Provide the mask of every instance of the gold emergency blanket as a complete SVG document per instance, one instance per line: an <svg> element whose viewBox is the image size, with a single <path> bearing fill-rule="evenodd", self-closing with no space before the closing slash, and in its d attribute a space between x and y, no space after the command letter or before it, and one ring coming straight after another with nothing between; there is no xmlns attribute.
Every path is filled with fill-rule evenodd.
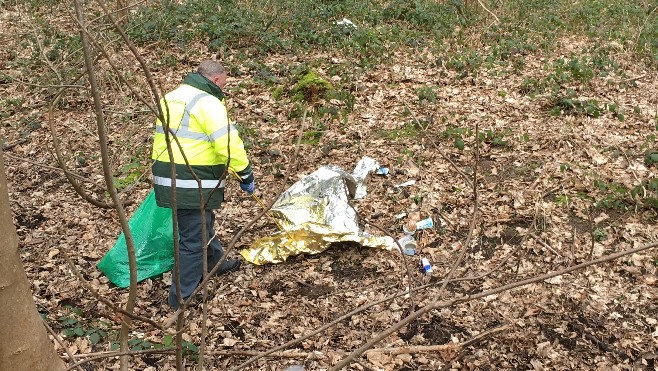
<svg viewBox="0 0 658 371"><path fill-rule="evenodd" d="M281 195L271 209L271 215L282 229L274 235L262 238L254 242L250 248L241 251L241 255L248 261L257 265L284 262L288 257L302 253L315 254L325 251L333 242L356 242L364 246L381 248L390 250L396 245L391 237L375 237L362 232L358 225L356 212L348 202L348 192L353 198L358 189L364 195L364 183L368 173L376 170L378 165L375 160L365 157L357 165L354 174L349 174L334 166L324 166L296 183Z"/></svg>

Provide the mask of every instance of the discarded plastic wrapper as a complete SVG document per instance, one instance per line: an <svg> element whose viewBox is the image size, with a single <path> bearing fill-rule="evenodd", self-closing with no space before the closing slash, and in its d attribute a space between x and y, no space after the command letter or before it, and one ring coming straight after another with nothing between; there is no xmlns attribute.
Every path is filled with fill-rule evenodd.
<svg viewBox="0 0 658 371"><path fill-rule="evenodd" d="M268 263L279 263L285 261L288 257L302 253L316 254L325 251L333 242L356 242L364 246L381 248L391 250L395 244L391 237L379 237L367 235L361 231L358 225L356 212L348 203L348 193L353 196L356 192L358 184L355 176L349 174L334 166L324 166L297 182L282 194L271 209L271 214L283 230L254 242L249 248L241 251L241 255L248 261L257 265Z"/></svg>
<svg viewBox="0 0 658 371"><path fill-rule="evenodd" d="M375 174L380 175L388 175L389 173L389 168L385 167L379 167L375 172Z"/></svg>
<svg viewBox="0 0 658 371"><path fill-rule="evenodd" d="M354 199L361 199L367 195L365 183L368 177L371 172L375 172L379 167L378 162L370 157L364 156L357 164L352 174L353 177L356 182L356 190L353 196Z"/></svg>
<svg viewBox="0 0 658 371"><path fill-rule="evenodd" d="M416 181L412 179L412 180L407 181L403 183L395 185L394 187L398 188L403 187L405 187L413 185L417 182Z"/></svg>
<svg viewBox="0 0 658 371"><path fill-rule="evenodd" d="M422 220L416 223L416 229L419 230L428 229L434 227L433 219L430 217L427 218Z"/></svg>
<svg viewBox="0 0 658 371"><path fill-rule="evenodd" d="M340 21L336 21L335 24L339 26L344 26L342 27L351 28L349 27L356 29L357 27L352 21L346 18L344 18Z"/></svg>

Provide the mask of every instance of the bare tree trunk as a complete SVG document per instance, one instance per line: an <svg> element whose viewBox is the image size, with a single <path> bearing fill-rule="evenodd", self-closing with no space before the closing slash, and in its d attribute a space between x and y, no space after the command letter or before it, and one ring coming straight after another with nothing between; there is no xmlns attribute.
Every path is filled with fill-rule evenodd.
<svg viewBox="0 0 658 371"><path fill-rule="evenodd" d="M12 219L3 159L0 153L0 236L4 237L0 245L0 370L63 370L66 366L56 353L38 313L30 290L30 286L19 255L17 234Z"/></svg>

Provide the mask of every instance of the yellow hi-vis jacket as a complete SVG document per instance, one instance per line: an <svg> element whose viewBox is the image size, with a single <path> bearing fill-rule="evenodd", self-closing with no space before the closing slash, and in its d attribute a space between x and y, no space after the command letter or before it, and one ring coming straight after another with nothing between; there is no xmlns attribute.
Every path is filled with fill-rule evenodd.
<svg viewBox="0 0 658 371"><path fill-rule="evenodd" d="M219 208L223 199L226 165L240 176L244 184L254 181L253 173L242 141L237 130L230 122L224 102L224 95L220 88L201 75L194 73L187 76L182 85L165 96L160 103L164 117L169 123L169 140L173 154L173 162L168 155L165 128L159 118L156 123L152 155L154 162L152 169L157 204L162 207L185 209L200 209L202 206L209 209ZM175 167L175 180L172 175L171 162ZM173 203L174 185L176 204ZM199 188L203 191L200 197Z"/></svg>

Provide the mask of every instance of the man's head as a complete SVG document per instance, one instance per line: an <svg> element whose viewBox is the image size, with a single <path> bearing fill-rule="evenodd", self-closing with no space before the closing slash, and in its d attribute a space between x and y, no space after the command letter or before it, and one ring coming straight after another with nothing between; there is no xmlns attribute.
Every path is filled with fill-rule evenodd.
<svg viewBox="0 0 658 371"><path fill-rule="evenodd" d="M197 72L211 81L216 85L223 89L226 84L227 78L226 72L222 64L216 61L209 60L205 60L198 66Z"/></svg>

